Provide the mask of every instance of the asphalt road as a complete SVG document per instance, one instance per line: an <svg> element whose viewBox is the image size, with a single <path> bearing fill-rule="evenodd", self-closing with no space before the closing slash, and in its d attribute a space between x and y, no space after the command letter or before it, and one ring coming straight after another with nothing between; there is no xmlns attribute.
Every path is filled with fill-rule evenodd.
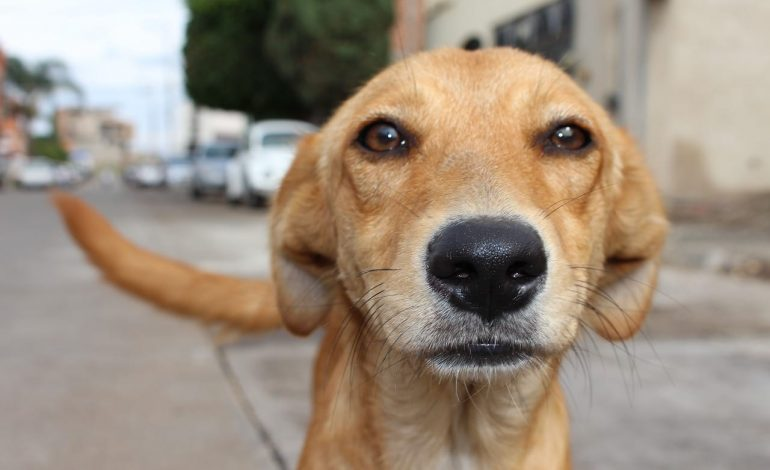
<svg viewBox="0 0 770 470"><path fill-rule="evenodd" d="M223 340L223 336L202 326L162 313L106 284L70 242L43 193L6 190L0 193L0 454L1 469L233 469L294 467L309 413L310 366L316 338L300 340L283 333ZM659 297L644 334L626 345L613 347L590 339L581 343L589 365L571 357L563 373L573 417L573 451L576 469L770 469L770 286L766 283L669 268L664 270ZM89 187L78 192L111 218L121 231L144 246L213 271L257 277L267 274L266 213L243 208L233 209L218 201L193 203L182 193L148 190Z"/></svg>

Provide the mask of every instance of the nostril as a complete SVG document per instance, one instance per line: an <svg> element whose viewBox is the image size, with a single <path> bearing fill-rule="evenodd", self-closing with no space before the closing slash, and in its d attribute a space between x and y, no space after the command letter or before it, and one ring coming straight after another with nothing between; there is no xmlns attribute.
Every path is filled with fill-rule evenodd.
<svg viewBox="0 0 770 470"><path fill-rule="evenodd" d="M471 263L463 261L452 262L452 261L445 257L437 256L434 260L430 267L430 271L433 276L443 281L448 282L458 281L459 282L465 281L471 279L477 275L476 270Z"/></svg>
<svg viewBox="0 0 770 470"><path fill-rule="evenodd" d="M508 277L520 282L528 282L536 279L542 275L545 271L544 267L537 264L525 261L518 261L511 264L507 269L506 274Z"/></svg>
<svg viewBox="0 0 770 470"><path fill-rule="evenodd" d="M460 281L464 281L473 278L476 273L476 271L473 266L469 263L465 262L459 262L454 264L454 271L450 277L450 279Z"/></svg>
<svg viewBox="0 0 770 470"><path fill-rule="evenodd" d="M530 276L521 272L520 270L513 269L509 269L508 276L516 280L520 280L524 278L529 278Z"/></svg>

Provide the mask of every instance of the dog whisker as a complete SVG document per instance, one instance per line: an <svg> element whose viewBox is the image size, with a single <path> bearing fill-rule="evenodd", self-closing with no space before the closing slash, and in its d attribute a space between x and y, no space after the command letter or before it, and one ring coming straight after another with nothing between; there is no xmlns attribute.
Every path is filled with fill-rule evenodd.
<svg viewBox="0 0 770 470"><path fill-rule="evenodd" d="M543 218L546 219L551 216L555 212L569 204L582 199L596 192L601 191L607 188L616 185L610 184L594 188L581 194L577 196L564 199L557 201L543 209L542 212L544 213ZM552 209L551 209L554 205L558 206Z"/></svg>
<svg viewBox="0 0 770 470"><path fill-rule="evenodd" d="M361 270L358 274L360 278L361 277L367 274L377 272L385 272L400 271L400 268L371 268L373 269L369 269L362 271Z"/></svg>

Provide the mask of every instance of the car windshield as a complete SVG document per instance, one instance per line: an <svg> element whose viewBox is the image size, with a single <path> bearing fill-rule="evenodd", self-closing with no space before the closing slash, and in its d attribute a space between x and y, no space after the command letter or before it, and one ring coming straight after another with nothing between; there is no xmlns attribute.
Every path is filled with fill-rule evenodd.
<svg viewBox="0 0 770 470"><path fill-rule="evenodd" d="M262 141L262 145L266 147L275 146L283 146L281 147L293 146L295 145L300 136L296 134L292 133L275 133L271 134L267 134L263 137Z"/></svg>
<svg viewBox="0 0 770 470"><path fill-rule="evenodd" d="M222 145L218 145L214 146L206 147L204 154L206 158L230 158L236 155L238 149L236 146Z"/></svg>

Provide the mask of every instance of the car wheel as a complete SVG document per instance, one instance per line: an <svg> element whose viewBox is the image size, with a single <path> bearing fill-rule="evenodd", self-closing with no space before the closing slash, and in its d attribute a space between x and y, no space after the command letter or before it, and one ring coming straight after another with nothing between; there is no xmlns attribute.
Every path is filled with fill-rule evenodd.
<svg viewBox="0 0 770 470"><path fill-rule="evenodd" d="M268 199L263 196L251 193L248 198L249 206L256 208L263 208L267 206Z"/></svg>

